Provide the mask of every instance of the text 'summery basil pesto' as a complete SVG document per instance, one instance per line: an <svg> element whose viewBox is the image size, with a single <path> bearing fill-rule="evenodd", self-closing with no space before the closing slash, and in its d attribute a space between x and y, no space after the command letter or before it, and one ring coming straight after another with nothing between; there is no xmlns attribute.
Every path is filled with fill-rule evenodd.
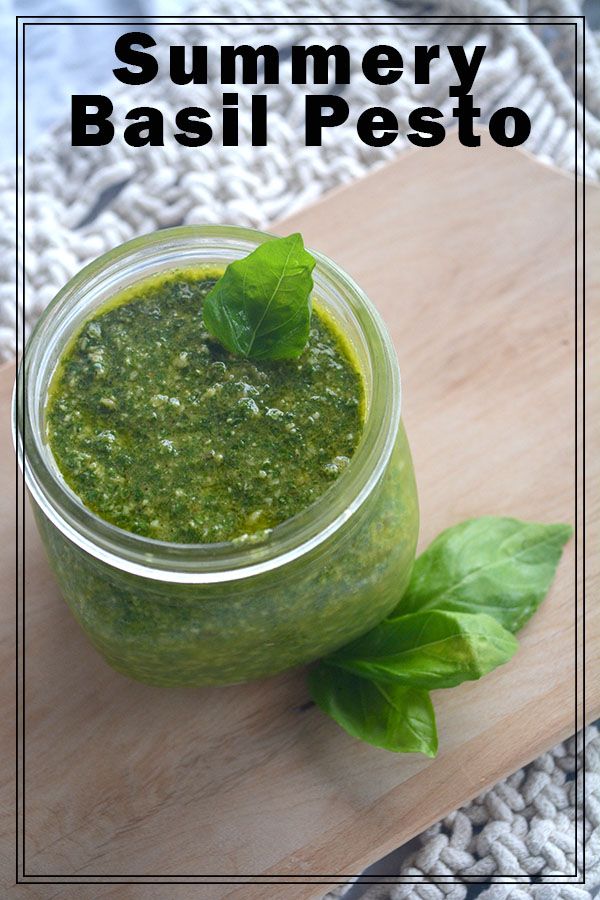
<svg viewBox="0 0 600 900"><path fill-rule="evenodd" d="M308 344L297 360L259 361L229 354L203 327L202 302L221 272L200 269L177 271L145 280L115 298L85 323L64 352L50 388L46 413L48 441L63 477L82 502L100 517L128 531L159 540L182 543L204 543L254 539L308 507L324 493L350 461L362 433L364 409L363 383L351 351L331 320L316 308L313 313Z"/></svg>

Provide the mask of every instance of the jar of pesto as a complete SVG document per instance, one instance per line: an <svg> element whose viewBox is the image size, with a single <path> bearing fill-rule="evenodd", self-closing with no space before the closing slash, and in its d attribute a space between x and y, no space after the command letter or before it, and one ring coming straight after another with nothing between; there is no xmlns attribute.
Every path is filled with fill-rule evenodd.
<svg viewBox="0 0 600 900"><path fill-rule="evenodd" d="M49 387L62 354L86 321L111 298L148 277L173 270L200 266L220 270L272 236L257 231L229 226L191 226L164 230L126 243L87 266L62 289L43 314L27 344L17 383L16 427L19 458L33 502L35 518L53 570L68 605L93 645L116 670L136 679L161 686L234 683L264 677L323 656L371 629L398 603L410 575L418 534L418 506L410 452L400 416L400 377L394 350L381 318L360 288L333 262L315 251L313 303L327 315L351 347L364 382L364 428L351 460L334 482L307 508L273 528L262 540L201 543L173 543L128 531L99 516L84 504L64 479L48 442L47 404Z"/></svg>

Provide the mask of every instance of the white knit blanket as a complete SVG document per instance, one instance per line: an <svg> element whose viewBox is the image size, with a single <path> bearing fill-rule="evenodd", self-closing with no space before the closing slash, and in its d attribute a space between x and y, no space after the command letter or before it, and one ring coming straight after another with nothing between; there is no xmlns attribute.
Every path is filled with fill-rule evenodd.
<svg viewBox="0 0 600 900"><path fill-rule="evenodd" d="M304 92L290 83L283 68L280 86L269 89L269 146L251 149L247 140L249 121L241 116L241 147L221 148L218 127L212 143L195 152L169 141L165 147L131 149L120 139L103 148L71 148L69 125L63 122L26 154L26 285L20 285L17 314L24 315L27 332L58 289L88 261L128 238L162 227L184 223L234 223L261 227L307 204L327 190L357 178L407 146L400 138L388 148L370 149L357 139L353 120L329 132L322 148L306 148L298 135L304 119ZM244 39L283 47L300 43L345 43L356 61L375 43L391 43L403 49L417 43L487 45L474 90L483 121L500 105L524 107L534 124L527 149L562 168L574 170L573 93L582 89L583 36L579 28L577 72L574 68L574 29L548 25L468 23L396 25L376 20L378 15L421 13L496 16L512 13L576 15L582 11L577 0L514 0L451 0L435 3L392 3L385 0L323 0L302 7L302 14L360 15L364 23L253 25ZM572 741L557 748L422 836L419 850L402 863L401 873L423 884L386 887L376 896L438 900L444 894L462 900L466 890L464 872L486 882L499 872L521 873L515 885L496 885L486 890L485 900L519 900L527 894L545 900L588 896L585 888L567 884L556 888L542 882L556 873L570 875L583 859L583 844L574 847L575 784L570 778L576 753ZM449 116L452 104L447 95L451 74L442 51L429 86L413 85L407 52L405 76L393 85L378 88L355 72L344 93L354 114L370 105L391 106L401 121L417 105L433 105ZM15 313L15 179L12 165L0 173L0 360L14 357ZM595 731L586 733L587 801L580 797L581 837L588 840L587 888L600 881L600 741ZM586 34L587 110L580 109L579 128L586 117L586 175L600 179L600 50L592 33ZM155 31L161 60L168 45L240 43L240 25L163 25ZM189 14L294 16L299 7L290 0L250 0L218 0L186 7ZM161 108L170 122L173 111L191 103L189 89L175 86L162 73L143 92L144 103ZM116 119L140 102L140 92L112 81L105 88L115 103ZM200 90L197 102L209 109L220 109L222 89L217 80ZM242 108L251 88L237 87ZM532 876L541 876L542 885L530 885Z"/></svg>
<svg viewBox="0 0 600 900"><path fill-rule="evenodd" d="M390 900L462 900L475 894L475 886L489 881L491 885L478 894L480 900L581 900L587 900L593 888L600 885L600 736L596 727L589 727L584 733L557 746L422 834L411 851L394 853L393 865L381 861L370 869L374 875L393 871L392 884L368 887L363 890L345 886L327 895L328 900L346 895L348 900ZM577 884L577 878L556 879L583 869L585 855L586 884ZM577 845L575 841L575 820L577 816ZM584 771L586 783L585 798L583 794Z"/></svg>

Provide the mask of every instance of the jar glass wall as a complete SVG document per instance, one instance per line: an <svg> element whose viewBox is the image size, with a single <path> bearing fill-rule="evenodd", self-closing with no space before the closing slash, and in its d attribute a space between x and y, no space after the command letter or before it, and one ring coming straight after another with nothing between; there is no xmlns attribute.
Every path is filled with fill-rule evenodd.
<svg viewBox="0 0 600 900"><path fill-rule="evenodd" d="M414 556L418 529L417 499L410 453L400 418L400 380L394 350L380 318L358 286L331 261L316 252L314 301L332 316L353 347L365 380L366 410L364 432L350 464L323 496L300 514L276 527L266 540L253 544L171 544L131 534L99 518L82 504L62 478L46 440L44 413L49 382L63 349L84 320L114 294L153 273L188 266L222 266L247 254L270 235L233 227L185 227L161 231L125 244L91 264L65 286L42 316L28 344L18 380L17 425L18 450L47 554L67 603L96 648L117 670L148 683L170 685L238 682L264 676L320 657L370 629L396 605L408 580Z"/></svg>

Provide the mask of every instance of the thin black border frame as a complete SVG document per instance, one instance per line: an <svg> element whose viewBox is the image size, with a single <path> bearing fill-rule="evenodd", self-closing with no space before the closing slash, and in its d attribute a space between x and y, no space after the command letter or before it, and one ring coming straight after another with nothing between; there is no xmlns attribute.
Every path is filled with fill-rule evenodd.
<svg viewBox="0 0 600 900"><path fill-rule="evenodd" d="M344 24L366 24L371 21L408 26L433 19L436 24L456 24L458 20L468 20L468 24L523 24L533 20L537 24L571 25L575 28L574 107L575 169L574 173L575 205L575 517L575 734L579 725L577 710L579 645L578 641L579 429L578 411L579 387L578 363L579 319L579 250L578 245L579 203L578 143L579 135L578 80L578 27L582 24L582 140L582 267L582 366L581 370L582 388L582 576L582 728L585 724L585 445L585 292L586 259L585 172L585 16L537 15L527 16L515 14L504 16L433 15L395 16L326 16L312 15L270 16L236 16L181 16L173 20L167 16L140 16L76 15L15 16L16 30L15 74L16 90L15 120L16 140L16 288L18 297L19 254L21 258L23 310L22 323L22 350L25 350L25 164L25 99L26 25L153 25L192 24L200 20L205 24L231 24L244 25L310 23L327 25ZM17 721L16 748L17 790L16 821L17 825L16 884L147 884L232 885L275 884L338 885L340 880L360 879L362 875L307 876L312 879L331 878L327 881L301 881L306 875L284 875L232 876L238 879L266 879L247 881L215 881L183 879L230 878L226 875L210 876L130 876L84 876L86 880L75 880L70 876L28 875L25 871L25 537L25 507L21 519L22 532L21 547L17 540L16 563L17 590L16 595L16 713ZM19 815L19 568L22 570L21 596L22 658L22 697L23 701L22 728L22 878L36 880L20 881L18 842ZM577 874L558 876L554 884L585 884L585 847L580 881ZM19 109L19 38L21 32L22 62L22 115ZM518 877L500 874L489 881L472 881L481 884L513 884L496 879ZM19 178L19 130L21 116L22 174ZM385 881L373 881L378 875L372 875L365 884L391 884L389 875ZM575 851L577 851L578 821L576 801L575 830ZM17 492L16 527L19 537L19 496ZM19 353L19 326L17 315L16 326L17 358ZM575 787L580 778L575 753ZM70 879L66 881L42 881L46 877ZM400 884L418 885L424 883L402 880ZM21 215L22 237L19 241L19 211ZM25 497L24 476L21 472L23 501ZM585 767L583 767L583 794L585 799ZM278 877L294 881L277 881ZM20 472L16 463L17 481ZM24 563L19 567L20 554Z"/></svg>

